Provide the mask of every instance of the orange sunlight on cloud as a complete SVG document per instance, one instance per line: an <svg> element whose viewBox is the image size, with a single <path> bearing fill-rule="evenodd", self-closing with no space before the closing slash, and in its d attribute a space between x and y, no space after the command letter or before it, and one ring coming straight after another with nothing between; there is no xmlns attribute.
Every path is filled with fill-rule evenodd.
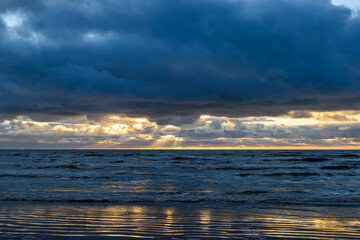
<svg viewBox="0 0 360 240"><path fill-rule="evenodd" d="M245 117L233 118L202 115L192 123L186 123L178 125L160 125L156 121L145 118L134 118L118 115L108 115L96 120L89 119L85 116L81 116L67 120L61 120L54 122L39 122L23 116L3 121L0 125L0 132L2 136L2 143L10 142L15 139L22 142L23 146L27 146L27 141L40 146L44 144L56 148L91 148L142 149L355 149L359 147L360 117L360 112L356 111L315 112L305 111L291 111L285 115L275 117L269 116Z"/></svg>

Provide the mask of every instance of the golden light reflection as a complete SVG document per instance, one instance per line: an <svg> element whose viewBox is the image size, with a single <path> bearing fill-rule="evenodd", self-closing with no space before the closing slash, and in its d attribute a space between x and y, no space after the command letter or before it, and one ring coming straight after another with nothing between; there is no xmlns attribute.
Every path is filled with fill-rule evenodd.
<svg viewBox="0 0 360 240"><path fill-rule="evenodd" d="M260 218L266 221L266 226L270 228L263 232L264 236L281 237L299 237L315 239L336 239L341 236L342 233L352 237L357 236L357 232L360 228L360 221L347 218L344 216L337 218L326 213L322 218L319 213L313 212L310 216L309 213L302 215L300 211L284 210L276 215L266 213ZM274 229L272 226L278 226L278 225L283 227Z"/></svg>
<svg viewBox="0 0 360 240"><path fill-rule="evenodd" d="M132 207L131 208L131 212L137 214L144 214L142 213L146 212L146 208L138 206L134 206Z"/></svg>
<svg viewBox="0 0 360 240"><path fill-rule="evenodd" d="M201 224L206 225L210 223L211 219L211 211L209 210L201 210L200 213L200 220Z"/></svg>
<svg viewBox="0 0 360 240"><path fill-rule="evenodd" d="M135 237L139 238L146 237L162 238L168 236L198 237L231 238L235 236L249 236L259 238L270 237L323 239L357 239L360 227L360 222L357 218L356 212L358 208L349 211L349 209L331 209L311 207L277 208L224 208L193 208L188 206L168 207L137 205L61 204L37 204L29 203L13 204L1 204L0 209L0 223L2 227L0 233L16 234L20 233L26 235L36 233L40 235L50 234L57 237L64 236L80 236L105 237L109 236L120 237Z"/></svg>
<svg viewBox="0 0 360 240"><path fill-rule="evenodd" d="M330 230L345 231L346 229L344 226L344 224L336 220L330 219L315 219L313 220L314 226L315 228L319 230L323 230L327 231Z"/></svg>
<svg viewBox="0 0 360 240"><path fill-rule="evenodd" d="M164 231L167 232L172 232L172 229L171 228L174 223L175 220L173 216L175 212L176 211L172 208L166 208L164 212L166 216L164 222Z"/></svg>

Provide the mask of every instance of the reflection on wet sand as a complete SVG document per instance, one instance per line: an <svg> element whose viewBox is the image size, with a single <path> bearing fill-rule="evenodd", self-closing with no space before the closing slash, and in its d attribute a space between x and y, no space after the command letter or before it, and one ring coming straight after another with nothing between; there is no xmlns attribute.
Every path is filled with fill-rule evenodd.
<svg viewBox="0 0 360 240"><path fill-rule="evenodd" d="M125 205L108 205L75 203L70 204L30 203L8 203L0 203L0 239L20 239L26 235L39 236L43 239L49 239L59 236L72 236L72 239L83 236L89 236L101 239L105 237L168 238L193 238L204 239L213 237L218 238L232 238L243 237L253 239L265 239L274 237L304 239L357 239L360 234L359 208L347 208L293 207L289 208L264 206L260 208L254 208L236 205L224 207L175 206Z"/></svg>

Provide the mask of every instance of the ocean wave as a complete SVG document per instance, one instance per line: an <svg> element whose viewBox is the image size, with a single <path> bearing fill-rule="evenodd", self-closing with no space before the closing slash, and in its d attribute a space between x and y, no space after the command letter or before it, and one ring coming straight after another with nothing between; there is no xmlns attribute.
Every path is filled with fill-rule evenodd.
<svg viewBox="0 0 360 240"><path fill-rule="evenodd" d="M67 196L54 194L36 196L36 195L25 194L18 196L0 196L0 201L23 201L46 202L92 202L131 203L195 203L242 203L250 204L263 203L276 204L299 205L299 204L309 206L323 205L344 206L360 206L360 196L343 196L333 195L329 197L328 195L320 196L304 196L300 198L295 196L280 196L272 195L271 192L258 190L247 190L239 193L229 193L221 195L213 194L187 194L179 192L165 193L159 193L148 196L124 196L120 197L97 195L92 196L88 194Z"/></svg>
<svg viewBox="0 0 360 240"><path fill-rule="evenodd" d="M353 168L347 165L334 165L332 166L325 166L321 167L321 169L326 170L348 170Z"/></svg>
<svg viewBox="0 0 360 240"><path fill-rule="evenodd" d="M25 150L21 151L0 151L0 200L7 201L45 201L122 202L201 202L205 201L220 202L243 202L256 203L276 201L280 203L297 202L331 202L338 204L348 201L352 202L360 187L360 162L357 158L360 153L353 151L108 151L85 150L77 151L50 151ZM75 187L80 193L74 193ZM58 191L54 189L63 189Z"/></svg>
<svg viewBox="0 0 360 240"><path fill-rule="evenodd" d="M332 157L343 158L349 159L353 159L360 158L360 155L356 154L340 154L338 155L332 155Z"/></svg>
<svg viewBox="0 0 360 240"><path fill-rule="evenodd" d="M52 173L46 174L40 173L42 174L24 173L2 173L4 174L0 174L0 178L8 177L13 178L30 178L57 179L62 179L66 178L71 179L105 179L118 178L118 176L114 175L97 175L91 174L93 175L88 174L78 175L70 174L66 174ZM120 174L122 173L117 173Z"/></svg>
<svg viewBox="0 0 360 240"><path fill-rule="evenodd" d="M305 158L293 158L279 159L279 161L292 162L323 162L328 161L331 159L324 157L307 157Z"/></svg>
<svg viewBox="0 0 360 240"><path fill-rule="evenodd" d="M273 177L278 176L292 176L296 177L305 176L319 176L320 174L316 172L277 172L273 173L263 174L263 176Z"/></svg>

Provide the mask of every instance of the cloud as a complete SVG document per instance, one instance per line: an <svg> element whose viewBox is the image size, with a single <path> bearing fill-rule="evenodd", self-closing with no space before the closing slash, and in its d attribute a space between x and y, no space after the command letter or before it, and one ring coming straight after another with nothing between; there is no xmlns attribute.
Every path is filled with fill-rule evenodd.
<svg viewBox="0 0 360 240"><path fill-rule="evenodd" d="M160 125L146 118L133 118L117 115L106 115L97 119L90 119L85 116L80 116L67 120L45 122L33 120L25 116L18 117L4 121L0 125L0 148L139 148L217 148L221 147L234 148L280 148L284 147L299 148L314 148L325 147L330 148L334 147L341 148L358 148L360 140L360 112L328 112L325 116L340 116L347 115L351 121L343 121L342 119L332 118L321 119L317 117L325 113L319 112L311 112L313 117L308 119L304 118L292 118L287 115L279 117L246 117L234 118L203 115L190 123L185 123L180 126L166 125Z"/></svg>
<svg viewBox="0 0 360 240"><path fill-rule="evenodd" d="M164 122L182 116L195 119L202 114L229 116L280 115L292 110L336 110L355 109L360 106L359 89L360 71L360 18L352 15L351 10L345 7L332 5L330 0L311 1L307 0L258 0L254 1L236 0L188 1L184 0L152 1L133 0L115 1L111 0L97 1L88 0L70 1L13 1L0 2L0 113L5 116L29 115L33 118L44 118L54 116L125 114L129 116L148 117Z"/></svg>
<svg viewBox="0 0 360 240"><path fill-rule="evenodd" d="M332 3L336 5L346 6L354 10L355 11L360 9L360 3L359 1L347 0L332 0Z"/></svg>

